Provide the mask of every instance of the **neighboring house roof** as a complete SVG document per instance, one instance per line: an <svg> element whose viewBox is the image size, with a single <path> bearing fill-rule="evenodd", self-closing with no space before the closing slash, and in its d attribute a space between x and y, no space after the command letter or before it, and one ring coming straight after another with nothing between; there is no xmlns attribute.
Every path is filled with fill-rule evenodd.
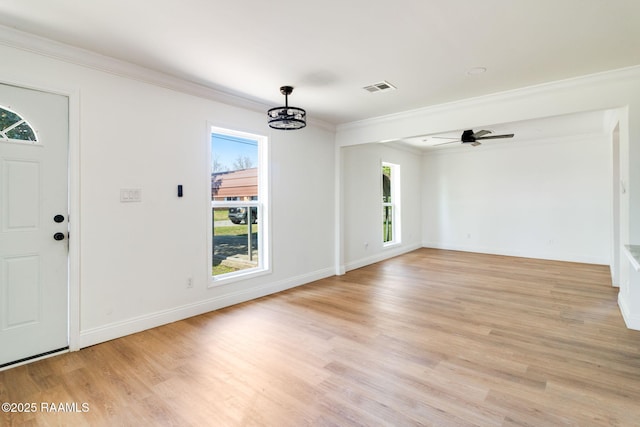
<svg viewBox="0 0 640 427"><path fill-rule="evenodd" d="M258 195L258 184L257 168L250 168L241 170L212 173L211 178L211 192L213 197L249 197Z"/></svg>

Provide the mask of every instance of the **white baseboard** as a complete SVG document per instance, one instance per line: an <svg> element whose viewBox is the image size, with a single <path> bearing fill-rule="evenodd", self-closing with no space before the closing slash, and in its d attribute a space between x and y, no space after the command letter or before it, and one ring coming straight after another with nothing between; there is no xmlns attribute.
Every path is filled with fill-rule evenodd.
<svg viewBox="0 0 640 427"><path fill-rule="evenodd" d="M529 252L500 248L496 248L480 246L464 245L454 245L437 242L423 242L422 247L429 248L469 252L497 255L518 257L538 259L592 264L605 265L610 265L611 261L607 258L588 256L577 254L533 251Z"/></svg>
<svg viewBox="0 0 640 427"><path fill-rule="evenodd" d="M348 271L363 267L372 264L407 253L423 247L419 244L414 244L412 245L402 246L390 248L386 248L382 251L372 256L349 262L343 267L344 271Z"/></svg>
<svg viewBox="0 0 640 427"><path fill-rule="evenodd" d="M618 293L618 305L627 328L635 330L640 330L640 315L634 314L631 313L626 302L622 296L622 293Z"/></svg>
<svg viewBox="0 0 640 427"><path fill-rule="evenodd" d="M164 310L85 330L80 332L79 349L128 335L212 311L275 293L299 286L334 275L336 269L332 267L306 274L270 283L260 286L193 303Z"/></svg>

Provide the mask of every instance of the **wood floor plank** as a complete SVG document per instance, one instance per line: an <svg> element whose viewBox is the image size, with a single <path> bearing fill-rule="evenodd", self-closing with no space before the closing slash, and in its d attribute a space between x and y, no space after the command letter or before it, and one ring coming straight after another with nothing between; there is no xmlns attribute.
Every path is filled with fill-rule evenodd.
<svg viewBox="0 0 640 427"><path fill-rule="evenodd" d="M617 290L611 286L608 266L603 266L420 248L405 255L273 295L66 354L0 372L0 402L88 404L88 411L70 412L0 413L1 426L204 426L532 426L637 426L640 415L640 333L626 328L617 305Z"/></svg>

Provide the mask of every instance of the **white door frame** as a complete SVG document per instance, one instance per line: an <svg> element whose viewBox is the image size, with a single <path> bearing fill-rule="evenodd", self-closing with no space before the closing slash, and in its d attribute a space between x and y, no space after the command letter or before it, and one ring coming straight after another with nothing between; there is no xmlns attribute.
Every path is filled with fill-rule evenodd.
<svg viewBox="0 0 640 427"><path fill-rule="evenodd" d="M79 124L80 114L80 91L78 87L56 87L15 79L10 80L3 78L0 83L64 96L68 97L69 117L68 165L69 239L69 261L68 292L69 296L68 307L68 339L69 351L76 351L80 349L80 264L81 258L80 243L81 239L80 226L81 217L80 210L80 128ZM35 360L29 360L27 363Z"/></svg>

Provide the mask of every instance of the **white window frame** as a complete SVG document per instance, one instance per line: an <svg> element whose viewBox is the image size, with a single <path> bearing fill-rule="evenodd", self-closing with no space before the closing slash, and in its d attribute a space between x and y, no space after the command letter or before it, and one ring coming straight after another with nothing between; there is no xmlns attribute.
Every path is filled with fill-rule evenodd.
<svg viewBox="0 0 640 427"><path fill-rule="evenodd" d="M270 234L271 229L269 196L270 192L269 153L269 140L267 136L249 132L240 131L208 124L207 128L207 140L208 154L207 158L208 193L208 260L209 288L255 277L271 273L271 257ZM211 148L211 137L214 133L258 141L258 200L242 201L214 201L211 197L210 183L212 171L211 159L212 155ZM213 262L213 215L212 211L214 207L245 207L249 208L254 206L257 208L258 240L258 263L257 267L237 271L216 276L211 273Z"/></svg>
<svg viewBox="0 0 640 427"><path fill-rule="evenodd" d="M401 182L400 165L382 161L379 169L381 182L380 185L380 193L381 195L379 200L383 200L383 187L384 185L382 175L383 175L382 171L384 167L389 167L391 171L391 185L390 189L391 195L391 202L382 202L383 209L380 209L381 215L381 219L380 223L384 223L384 207L391 207L392 215L391 214L392 240L385 242L383 236L383 247L389 247L399 245L401 242Z"/></svg>

